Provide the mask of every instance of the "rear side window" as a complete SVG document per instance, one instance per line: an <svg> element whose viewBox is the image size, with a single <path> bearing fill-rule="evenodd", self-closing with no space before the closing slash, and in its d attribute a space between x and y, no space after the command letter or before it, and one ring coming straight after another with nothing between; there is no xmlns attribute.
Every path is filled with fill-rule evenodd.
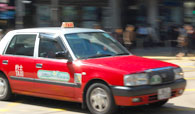
<svg viewBox="0 0 195 114"><path fill-rule="evenodd" d="M29 56L33 56L35 43L36 37L36 35L28 35L24 34L26 35L15 35L9 45L6 51L6 54L16 55Z"/></svg>

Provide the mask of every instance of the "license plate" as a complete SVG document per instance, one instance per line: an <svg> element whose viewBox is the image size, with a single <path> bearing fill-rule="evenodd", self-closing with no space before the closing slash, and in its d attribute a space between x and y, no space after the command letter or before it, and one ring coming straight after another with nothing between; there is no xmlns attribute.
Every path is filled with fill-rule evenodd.
<svg viewBox="0 0 195 114"><path fill-rule="evenodd" d="M160 100L167 99L171 97L171 88L162 88L164 89L159 89L158 92L158 100Z"/></svg>

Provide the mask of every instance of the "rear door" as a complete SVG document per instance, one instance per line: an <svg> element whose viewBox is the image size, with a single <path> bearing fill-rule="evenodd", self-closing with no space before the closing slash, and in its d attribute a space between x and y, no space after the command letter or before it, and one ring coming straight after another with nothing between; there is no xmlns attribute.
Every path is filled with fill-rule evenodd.
<svg viewBox="0 0 195 114"><path fill-rule="evenodd" d="M5 69L6 67L6 73L9 79L10 79L10 83L12 87L15 91L22 91L31 92L35 89L32 88L34 87L33 82L34 74L35 70L34 53L35 42L36 40L37 34L17 34L19 35L15 35L10 42L6 50L4 55L2 57L2 63L4 67Z"/></svg>

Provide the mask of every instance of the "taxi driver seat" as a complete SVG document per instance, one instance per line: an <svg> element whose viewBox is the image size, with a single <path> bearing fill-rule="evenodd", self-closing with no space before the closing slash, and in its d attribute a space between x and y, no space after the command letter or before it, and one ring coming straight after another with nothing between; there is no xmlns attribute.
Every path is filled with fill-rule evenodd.
<svg viewBox="0 0 195 114"><path fill-rule="evenodd" d="M40 42L39 53L39 57L53 58L55 58L55 47L51 42L45 41L44 42Z"/></svg>

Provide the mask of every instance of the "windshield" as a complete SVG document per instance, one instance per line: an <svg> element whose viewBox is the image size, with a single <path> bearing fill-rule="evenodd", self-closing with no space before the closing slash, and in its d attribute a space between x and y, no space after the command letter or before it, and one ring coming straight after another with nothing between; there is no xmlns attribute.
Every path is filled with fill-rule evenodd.
<svg viewBox="0 0 195 114"><path fill-rule="evenodd" d="M112 37L106 33L102 32L98 32L94 33L95 32L91 33L80 33L66 34L65 36L73 52L78 59L83 59L94 58L110 56L128 55L129 55L129 52L115 40Z"/></svg>

